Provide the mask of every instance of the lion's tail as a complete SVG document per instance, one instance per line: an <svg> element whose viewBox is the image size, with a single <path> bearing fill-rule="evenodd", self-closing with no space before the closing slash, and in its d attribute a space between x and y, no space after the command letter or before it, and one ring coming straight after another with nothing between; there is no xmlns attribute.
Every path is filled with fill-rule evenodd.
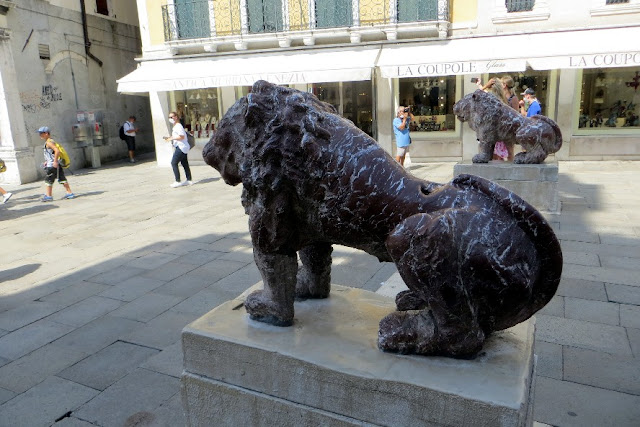
<svg viewBox="0 0 640 427"><path fill-rule="evenodd" d="M534 312L545 306L551 299L557 290L561 277L563 262L561 247L551 227L541 214L532 206L520 197L501 186L486 179L471 175L462 174L453 179L453 184L471 187L479 191L492 199L516 220L519 227L528 235L535 247L539 257L541 267L539 276L531 288L532 296L531 304L515 316L516 320L515 324L525 320Z"/></svg>
<svg viewBox="0 0 640 427"><path fill-rule="evenodd" d="M530 118L543 121L552 127L555 135L555 139L552 153L559 151L562 146L563 141L562 138L562 134L560 129L556 122L549 118L543 115L535 115Z"/></svg>

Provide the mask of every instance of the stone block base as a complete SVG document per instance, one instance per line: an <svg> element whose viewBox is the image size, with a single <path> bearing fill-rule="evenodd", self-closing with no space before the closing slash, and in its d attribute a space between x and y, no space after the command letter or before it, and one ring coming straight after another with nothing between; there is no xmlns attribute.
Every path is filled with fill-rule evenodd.
<svg viewBox="0 0 640 427"><path fill-rule="evenodd" d="M494 161L484 164L472 163L468 161L459 163L454 166L454 176L461 174L469 174L479 176L490 180L510 190L541 211L552 213L559 213L560 208L557 185L558 181L558 162L553 162L538 164L514 164L510 162Z"/></svg>
<svg viewBox="0 0 640 427"><path fill-rule="evenodd" d="M377 332L379 320L394 309L393 299L366 291L333 285L329 299L296 302L295 324L291 327L280 328L250 320L239 298L223 304L183 329L184 370L182 378L182 393L189 426L229 425L273 426L424 425L523 426L531 424L530 402L534 364L533 349L534 319L490 336L476 360L461 360L439 357L410 356L381 352L377 347Z"/></svg>

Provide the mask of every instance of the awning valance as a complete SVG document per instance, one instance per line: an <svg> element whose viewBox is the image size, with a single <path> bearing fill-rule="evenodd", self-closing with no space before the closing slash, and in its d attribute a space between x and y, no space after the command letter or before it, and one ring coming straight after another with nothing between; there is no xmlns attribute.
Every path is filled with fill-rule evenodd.
<svg viewBox="0 0 640 427"><path fill-rule="evenodd" d="M580 68L598 68L636 66L640 66L640 50L637 43L640 38L640 27L544 33L488 36L427 42L418 45L389 45L383 47L377 65L380 69L382 77L397 78L511 72L525 71L527 65L536 70Z"/></svg>
<svg viewBox="0 0 640 427"><path fill-rule="evenodd" d="M266 80L273 83L288 84L370 80L373 67L380 48L343 51L320 50L274 54L255 54L244 56L221 56L203 59L160 60L144 62L138 69L118 80L118 92L130 93L156 91L168 91L227 86L249 86L258 80Z"/></svg>

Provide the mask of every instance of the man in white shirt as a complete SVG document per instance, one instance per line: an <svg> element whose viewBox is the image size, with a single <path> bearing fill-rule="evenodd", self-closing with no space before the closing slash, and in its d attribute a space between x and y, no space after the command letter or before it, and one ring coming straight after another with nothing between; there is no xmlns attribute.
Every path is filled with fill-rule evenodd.
<svg viewBox="0 0 640 427"><path fill-rule="evenodd" d="M135 151L135 140L136 132L140 130L134 126L136 120L135 116L131 115L128 120L124 124L124 130L129 156L130 162L133 163L136 161L134 157Z"/></svg>

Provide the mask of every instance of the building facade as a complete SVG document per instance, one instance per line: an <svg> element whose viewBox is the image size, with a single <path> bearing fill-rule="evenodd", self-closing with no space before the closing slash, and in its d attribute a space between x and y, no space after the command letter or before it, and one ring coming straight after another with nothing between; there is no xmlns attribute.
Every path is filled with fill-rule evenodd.
<svg viewBox="0 0 640 427"><path fill-rule="evenodd" d="M158 137L168 133L167 113L176 110L186 126L194 131L200 145L205 144L224 112L240 97L247 94L253 81L262 79L314 93L379 142L390 154L395 152L392 123L398 105L410 105L416 118L412 128L412 158L419 161L468 161L477 151L476 134L453 116L453 103L477 88L470 78L488 79L495 76L512 75L517 94L530 87L536 91L543 113L557 121L563 132L564 144L556 159L640 159L640 46L640 0L566 0L562 2L543 0L167 0L161 4L151 0L137 0L143 50L138 69L118 80L119 92L150 94L154 131ZM156 151L159 165L169 164L170 147L157 141Z"/></svg>
<svg viewBox="0 0 640 427"><path fill-rule="evenodd" d="M36 180L44 175L41 165L43 158L42 142L37 132L38 127L46 125L51 128L53 138L64 146L71 158L73 169L88 166L99 166L102 162L126 157L127 147L118 137L119 126L132 114L138 117L141 128L151 129L151 115L147 96L124 96L117 92L116 79L134 70L136 66L135 58L142 54L136 3L107 0L0 0L0 157L7 163L7 171L0 175L0 182L23 183ZM136 137L139 150L153 151L154 145L151 132Z"/></svg>

